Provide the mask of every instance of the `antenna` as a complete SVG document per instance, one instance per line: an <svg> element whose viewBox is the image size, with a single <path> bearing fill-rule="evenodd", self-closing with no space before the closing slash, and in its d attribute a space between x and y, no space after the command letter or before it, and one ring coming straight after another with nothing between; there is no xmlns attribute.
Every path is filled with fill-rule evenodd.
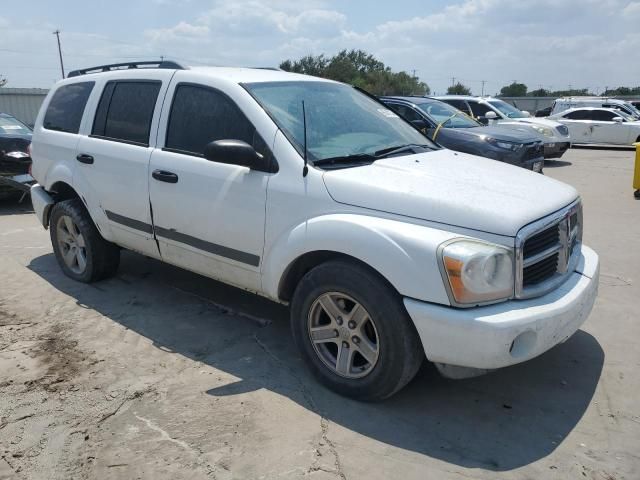
<svg viewBox="0 0 640 480"><path fill-rule="evenodd" d="M303 177L306 177L308 173L308 163L307 140L307 131L306 116L305 103L303 99L302 102L303 124L304 141L303 150L304 148L303 156L304 162L303 173Z"/></svg>

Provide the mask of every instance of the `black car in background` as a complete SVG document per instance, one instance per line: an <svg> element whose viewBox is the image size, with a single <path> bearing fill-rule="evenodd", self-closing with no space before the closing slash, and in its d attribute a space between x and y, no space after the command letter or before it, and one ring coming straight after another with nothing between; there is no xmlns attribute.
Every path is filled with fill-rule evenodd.
<svg viewBox="0 0 640 480"><path fill-rule="evenodd" d="M538 172L542 172L544 164L544 147L542 141L528 132L497 126L485 126L471 118L459 110L441 101L425 97L383 97L379 99L395 112L410 122L427 136L448 149L490 158Z"/></svg>
<svg viewBox="0 0 640 480"><path fill-rule="evenodd" d="M31 143L32 131L29 127L10 115L4 113L0 113L0 198L2 198L19 192L28 193L30 184L34 181L29 172L31 162L31 158L29 152L29 147Z"/></svg>

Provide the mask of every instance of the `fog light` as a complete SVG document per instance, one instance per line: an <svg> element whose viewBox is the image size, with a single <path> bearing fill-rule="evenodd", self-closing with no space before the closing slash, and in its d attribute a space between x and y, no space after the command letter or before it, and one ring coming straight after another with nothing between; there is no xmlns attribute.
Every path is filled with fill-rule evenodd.
<svg viewBox="0 0 640 480"><path fill-rule="evenodd" d="M529 355L536 343L537 335L534 331L527 331L518 335L513 341L509 350L512 357L516 358L520 358L525 357Z"/></svg>

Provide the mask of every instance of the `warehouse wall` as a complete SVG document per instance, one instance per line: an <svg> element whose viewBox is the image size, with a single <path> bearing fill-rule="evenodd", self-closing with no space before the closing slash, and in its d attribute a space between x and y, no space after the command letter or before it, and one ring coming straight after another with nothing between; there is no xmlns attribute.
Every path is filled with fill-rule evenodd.
<svg viewBox="0 0 640 480"><path fill-rule="evenodd" d="M33 126L40 107L48 92L46 89L22 88L8 88L4 87L0 89L0 112L10 114L28 125Z"/></svg>

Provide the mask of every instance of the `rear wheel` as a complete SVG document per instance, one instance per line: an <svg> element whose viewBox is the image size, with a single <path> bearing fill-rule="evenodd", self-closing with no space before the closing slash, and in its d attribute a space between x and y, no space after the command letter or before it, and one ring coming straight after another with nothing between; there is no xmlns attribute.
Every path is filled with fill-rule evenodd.
<svg viewBox="0 0 640 480"><path fill-rule="evenodd" d="M424 358L424 354L419 338L399 296L388 283L367 268L354 262L342 261L331 261L316 267L304 276L297 288L291 306L291 325L295 341L310 367L319 380L333 390L343 395L362 400L381 400L392 395L408 383L416 374Z"/></svg>
<svg viewBox="0 0 640 480"><path fill-rule="evenodd" d="M99 280L113 275L117 270L120 258L119 247L103 239L93 223L85 207L79 199L72 199L56 203L52 210L50 220L50 234L53 248L57 261L66 275L76 280L87 283Z"/></svg>

